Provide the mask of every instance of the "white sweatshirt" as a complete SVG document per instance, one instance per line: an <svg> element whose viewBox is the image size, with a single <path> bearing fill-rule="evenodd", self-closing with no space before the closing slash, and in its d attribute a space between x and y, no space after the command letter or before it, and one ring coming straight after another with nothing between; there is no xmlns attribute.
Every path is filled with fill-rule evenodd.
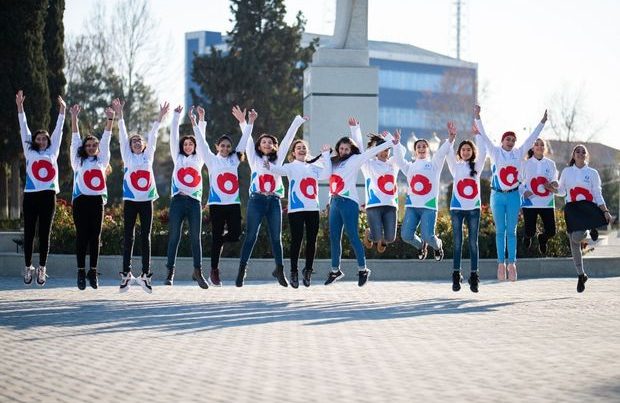
<svg viewBox="0 0 620 403"><path fill-rule="evenodd" d="M359 204L356 186L358 172L364 163L375 157L378 153L394 146L392 135L385 136L385 143L368 149L362 153L352 155L343 161L332 163L332 172L329 181L330 196L338 196L351 199Z"/></svg>
<svg viewBox="0 0 620 403"><path fill-rule="evenodd" d="M104 204L107 200L106 170L109 164L110 158L109 146L111 137L111 131L105 130L99 143L99 154L95 157L88 157L83 160L78 156L77 151L82 144L82 140L78 131L73 133L70 149L71 161L72 168L74 172L74 177L72 199L73 200L82 195L95 196L99 195L103 196Z"/></svg>
<svg viewBox="0 0 620 403"><path fill-rule="evenodd" d="M450 210L470 210L479 209L481 205L480 184L480 175L484 168L487 153L485 145L480 146L476 140L476 145L478 150L474 166L475 171L477 172L475 176L471 177L471 170L469 162L461 160L457 160L455 148L451 147L447 155L446 161L449 169L453 177L452 196L450 203Z"/></svg>
<svg viewBox="0 0 620 403"><path fill-rule="evenodd" d="M282 181L281 175L275 173L264 167L264 161L268 158L265 156L261 157L256 153L254 141L250 135L246 144L246 154L251 170L251 180L249 190L250 193L261 193L274 194L280 198L284 197L284 187ZM277 160L272 162L275 165L282 165L286 157L288 151L298 129L306 121L299 115L295 117L282 141L280 141L277 153Z"/></svg>
<svg viewBox="0 0 620 403"><path fill-rule="evenodd" d="M242 129L242 136L235 150L227 157L221 156L212 152L207 142L206 148L205 163L208 170L210 187L209 192L208 205L219 205L240 204L238 169L240 161L237 153L244 152L248 140L251 136L253 125L245 125ZM194 127L195 136L205 139L206 121L200 121L198 125Z"/></svg>
<svg viewBox="0 0 620 403"><path fill-rule="evenodd" d="M366 208L385 206L389 206L398 208L398 196L397 179L399 167L394 156L392 156L385 161L382 161L375 157L362 164L361 169L365 179L365 196ZM350 126L351 134L352 139L359 145L361 153L365 151L361 130L359 125L354 126Z"/></svg>
<svg viewBox="0 0 620 403"><path fill-rule="evenodd" d="M206 155L207 146L204 137L199 136L195 136L196 142L196 153L187 156L179 152L179 129L180 113L175 112L173 116L170 138L170 150L174 165L172 176L171 191L171 195L183 194L191 197L202 202L203 185L201 172Z"/></svg>
<svg viewBox="0 0 620 403"><path fill-rule="evenodd" d="M451 148L453 143L446 140L432 158L418 159L411 161L404 160L404 147L400 146L395 148L395 154L396 160L401 170L407 178L408 187L405 207L426 208L437 210L438 198L441 173L446 156Z"/></svg>
<svg viewBox="0 0 620 403"><path fill-rule="evenodd" d="M26 180L24 192L35 192L47 190L53 190L57 193L59 193L58 167L57 160L62 139L62 131L65 115L59 113L55 128L51 136L50 146L46 150L38 151L30 149L30 145L33 141L27 122L26 116L23 112L18 115L22 145L26 162Z"/></svg>
<svg viewBox="0 0 620 403"><path fill-rule="evenodd" d="M289 180L288 199L288 213L292 213L304 211L319 211L318 184L318 180L326 180L330 177L331 171L331 162L328 150L322 154L322 166L318 165L318 161L312 164L296 160L281 166L270 164L270 170L275 173L283 176L287 176Z"/></svg>
<svg viewBox="0 0 620 403"><path fill-rule="evenodd" d="M566 203L583 200L591 201L595 203L599 206L605 204L602 194L601 181L598 171L586 165L580 169L574 165L564 169L560 176L558 194L566 196Z"/></svg>
<svg viewBox="0 0 620 403"><path fill-rule="evenodd" d="M521 204L522 208L555 208L554 200L556 196L550 191L544 188L544 184L558 180L558 173L556 167L555 162L545 157L539 160L534 157L531 157L523 163L520 171L521 177L520 182ZM525 191L529 191L533 193L529 198L524 197Z"/></svg>
<svg viewBox="0 0 620 403"><path fill-rule="evenodd" d="M510 151L506 151L500 146L495 145L486 133L480 119L476 119L475 123L480 133L481 139L484 143L488 151L489 156L491 160L492 177L491 188L497 190L506 191L518 188L519 184L519 170L528 150L532 148L536 140L539 136L544 126L541 121L534 130L526 139L520 147L515 147Z"/></svg>
<svg viewBox="0 0 620 403"><path fill-rule="evenodd" d="M146 138L147 143L143 152L139 154L132 152L124 120L122 118L118 121L119 127L119 139L121 155L124 165L123 188L123 200L138 201L151 201L158 198L158 194L154 177L153 168L154 156L156 148L157 139L160 122L158 121L153 122L152 127Z"/></svg>

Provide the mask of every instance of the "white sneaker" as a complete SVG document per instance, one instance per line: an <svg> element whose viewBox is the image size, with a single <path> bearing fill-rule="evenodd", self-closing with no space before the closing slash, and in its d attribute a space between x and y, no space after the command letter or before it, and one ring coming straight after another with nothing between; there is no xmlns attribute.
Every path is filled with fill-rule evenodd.
<svg viewBox="0 0 620 403"><path fill-rule="evenodd" d="M150 273L142 273L142 275L135 279L136 283L141 286L143 290L147 293L151 294L152 292L152 278L153 272L148 272Z"/></svg>
<svg viewBox="0 0 620 403"><path fill-rule="evenodd" d="M23 279L25 284L30 285L32 282L35 269L33 266L28 266L30 267L25 267L23 271Z"/></svg>
<svg viewBox="0 0 620 403"><path fill-rule="evenodd" d="M119 292L123 293L128 291L132 282L136 280L135 279L131 272L126 273L120 272L121 279L120 283Z"/></svg>
<svg viewBox="0 0 620 403"><path fill-rule="evenodd" d="M44 266L39 266L36 270L36 280L38 285L40 286L44 286L46 282L46 278L48 277L46 273L46 267Z"/></svg>

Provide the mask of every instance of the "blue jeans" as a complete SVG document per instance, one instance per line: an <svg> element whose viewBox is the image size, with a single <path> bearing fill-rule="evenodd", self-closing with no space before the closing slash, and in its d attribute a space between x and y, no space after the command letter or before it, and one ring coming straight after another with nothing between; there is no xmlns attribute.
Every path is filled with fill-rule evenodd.
<svg viewBox="0 0 620 403"><path fill-rule="evenodd" d="M432 209L426 208L408 207L407 206L401 229L401 238L406 242L412 245L418 249L422 248L423 242L425 242L436 251L441 248L442 244L441 240L435 236L435 230L437 211ZM415 233L419 225L421 228L421 238Z"/></svg>
<svg viewBox="0 0 620 403"><path fill-rule="evenodd" d="M330 201L329 218L331 261L332 268L339 268L341 259L342 248L341 241L342 239L343 227L354 250L359 269L365 268L366 264L365 256L363 246L360 240L358 231L359 225L359 205L354 201L348 198L336 196L332 196Z"/></svg>
<svg viewBox="0 0 620 403"><path fill-rule="evenodd" d="M246 217L246 236L241 251L240 263L245 264L248 262L257 239L263 217L267 219L267 226L273 253L276 265L283 265L283 249L281 239L282 217L282 211L279 197L275 196L267 196L256 193L252 193L248 201Z"/></svg>
<svg viewBox="0 0 620 403"><path fill-rule="evenodd" d="M184 220L187 219L189 226L189 232L194 268L201 268L202 264L201 225L202 224L201 209L201 202L189 196L178 194L171 199L169 211L169 236L166 267L170 269L174 268Z"/></svg>
<svg viewBox="0 0 620 403"><path fill-rule="evenodd" d="M512 263L516 262L516 252L517 248L516 239L516 234L520 205L520 199L519 192L515 191L506 193L491 191L491 208L496 227L496 246L498 259L498 263L502 263L506 262L506 246L508 250L508 257L507 262Z"/></svg>
<svg viewBox="0 0 620 403"><path fill-rule="evenodd" d="M390 206L379 206L366 209L368 223L370 230L370 239L374 242L384 241L388 243L394 242L396 235L396 207Z"/></svg>
<svg viewBox="0 0 620 403"><path fill-rule="evenodd" d="M465 222L468 228L468 236L470 256L471 271L474 272L478 271L478 261L479 253L478 242L480 215L480 209L475 209L471 210L451 210L450 213L454 238L453 271L460 271L463 236L463 223Z"/></svg>

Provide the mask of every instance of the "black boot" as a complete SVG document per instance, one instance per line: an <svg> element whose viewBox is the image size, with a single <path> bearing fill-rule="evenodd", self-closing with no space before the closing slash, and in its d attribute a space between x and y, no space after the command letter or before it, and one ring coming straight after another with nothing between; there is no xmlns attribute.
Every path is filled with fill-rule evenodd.
<svg viewBox="0 0 620 403"><path fill-rule="evenodd" d="M299 287L298 270L291 270L291 286L296 289Z"/></svg>
<svg viewBox="0 0 620 403"><path fill-rule="evenodd" d="M164 283L166 285L172 286L174 278L175 270L174 268L168 268L168 273L166 279Z"/></svg>
<svg viewBox="0 0 620 403"><path fill-rule="evenodd" d="M89 269L86 275L87 278L89 282L89 284L93 289L97 289L98 287L98 274L96 269L92 268L90 269Z"/></svg>
<svg viewBox="0 0 620 403"><path fill-rule="evenodd" d="M199 268L194 268L192 279L197 282L198 282L199 287L203 289L208 289L209 287L204 277L203 278L202 270Z"/></svg>
<svg viewBox="0 0 620 403"><path fill-rule="evenodd" d="M588 277L585 273L578 276L577 291L578 293L582 293L585 289L585 284L588 279Z"/></svg>
<svg viewBox="0 0 620 403"><path fill-rule="evenodd" d="M461 287L462 277L460 271L453 271L452 278L452 289L455 293L456 292L460 291Z"/></svg>
<svg viewBox="0 0 620 403"><path fill-rule="evenodd" d="M86 286L86 270L84 269L78 269L77 274L77 283L78 289L83 290L85 290Z"/></svg>
<svg viewBox="0 0 620 403"><path fill-rule="evenodd" d="M468 282L470 286L470 290L475 293L476 293L480 290L478 289L479 283L479 275L477 271L473 272L471 272L470 279L469 277Z"/></svg>
<svg viewBox="0 0 620 403"><path fill-rule="evenodd" d="M245 263L241 263L238 270L238 274L235 283L236 287L242 287L244 284L244 279L246 278L247 272L247 264Z"/></svg>
<svg viewBox="0 0 620 403"><path fill-rule="evenodd" d="M304 268L302 272L303 279L303 283L305 287L309 287L311 283L311 277L313 272L312 268Z"/></svg>
<svg viewBox="0 0 620 403"><path fill-rule="evenodd" d="M280 285L284 287L288 287L288 282L284 272L284 266L282 265L276 265L275 269L272 273L273 277L275 277Z"/></svg>

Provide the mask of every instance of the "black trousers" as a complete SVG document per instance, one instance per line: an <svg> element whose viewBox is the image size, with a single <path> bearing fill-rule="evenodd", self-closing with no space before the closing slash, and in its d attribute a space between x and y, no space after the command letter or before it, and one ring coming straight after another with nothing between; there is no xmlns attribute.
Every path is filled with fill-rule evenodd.
<svg viewBox="0 0 620 403"><path fill-rule="evenodd" d="M36 227L38 221L39 257L39 266L46 266L47 257L49 252L49 245L51 233L51 227L55 213L56 205L56 194L54 190L45 190L36 192L25 192L23 199L24 229L24 248L25 266L30 267L32 264L33 247Z"/></svg>
<svg viewBox="0 0 620 403"><path fill-rule="evenodd" d="M104 205L102 196L97 196L79 195L73 202L73 217L76 230L76 247L77 265L79 269L85 268L86 253L89 251L90 259L90 268L97 268L103 219Z"/></svg>
<svg viewBox="0 0 620 403"><path fill-rule="evenodd" d="M212 228L211 267L218 268L220 258L224 243L235 242L239 242L241 235L241 213L240 204L229 204L227 205L210 205L209 209Z"/></svg>
<svg viewBox="0 0 620 403"><path fill-rule="evenodd" d="M151 235L153 212L153 201L135 201L125 200L123 213L124 217L123 272L130 272L132 268L131 264L131 260L133 253L135 234L135 228L138 216L139 217L141 226L141 244L142 272L147 274L150 270L151 250Z"/></svg>
<svg viewBox="0 0 620 403"><path fill-rule="evenodd" d="M536 235L537 225L537 217L540 216L543 223L543 233L540 234L540 241L545 243L556 234L556 227L554 209L552 208L523 208L522 211L524 219L524 230L526 238L531 238Z"/></svg>
<svg viewBox="0 0 620 403"><path fill-rule="evenodd" d="M312 269L316 251L316 245L319 227L319 211L300 211L302 212L289 213L288 216L291 235L290 260L291 260L291 271L298 271L298 261L305 228L306 241L305 248L305 268Z"/></svg>

